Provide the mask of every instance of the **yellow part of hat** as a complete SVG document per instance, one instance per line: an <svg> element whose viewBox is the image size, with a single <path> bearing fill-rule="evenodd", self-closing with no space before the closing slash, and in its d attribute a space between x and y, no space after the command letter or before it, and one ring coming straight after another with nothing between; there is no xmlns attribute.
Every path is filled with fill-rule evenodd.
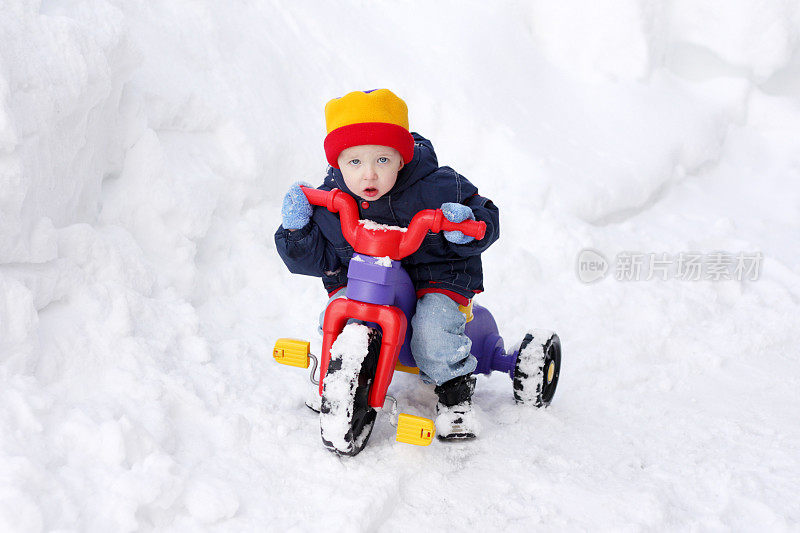
<svg viewBox="0 0 800 533"><path fill-rule="evenodd" d="M328 134L338 128L352 124L372 122L395 124L409 130L407 105L403 100L387 89L378 89L367 92L357 91L349 93L344 96L330 100L325 107L326 128Z"/></svg>

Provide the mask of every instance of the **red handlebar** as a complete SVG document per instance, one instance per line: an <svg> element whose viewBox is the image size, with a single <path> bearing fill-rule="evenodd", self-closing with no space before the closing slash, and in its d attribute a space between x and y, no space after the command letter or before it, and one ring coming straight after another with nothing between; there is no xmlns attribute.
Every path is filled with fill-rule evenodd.
<svg viewBox="0 0 800 533"><path fill-rule="evenodd" d="M448 221L440 209L429 209L418 212L411 221L406 231L377 229L369 229L359 223L357 204L351 196L338 189L326 191L301 186L310 204L327 208L330 212L339 213L343 235L358 253L375 256L388 256L394 260L399 260L412 254L417 250L429 230L435 233L441 231L460 231L479 240L485 236L486 222L470 220L457 223Z"/></svg>

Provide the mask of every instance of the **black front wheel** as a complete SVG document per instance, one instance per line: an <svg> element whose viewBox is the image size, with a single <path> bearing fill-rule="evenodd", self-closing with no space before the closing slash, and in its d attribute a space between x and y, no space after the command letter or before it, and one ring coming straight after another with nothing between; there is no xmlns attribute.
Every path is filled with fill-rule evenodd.
<svg viewBox="0 0 800 533"><path fill-rule="evenodd" d="M330 362L324 379L320 413L320 425L322 442L327 449L340 455L354 456L363 450L371 434L377 413L367 402L377 363L381 338L380 332L361 324L352 323L347 325L332 346Z"/></svg>

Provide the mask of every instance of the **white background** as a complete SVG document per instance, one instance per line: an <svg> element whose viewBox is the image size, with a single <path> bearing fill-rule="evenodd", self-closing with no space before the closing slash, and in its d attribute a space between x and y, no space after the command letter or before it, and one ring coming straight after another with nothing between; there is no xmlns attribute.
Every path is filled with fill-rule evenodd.
<svg viewBox="0 0 800 533"><path fill-rule="evenodd" d="M786 530L799 528L800 296L800 12L795 2L716 1L402 2L3 1L0 19L0 527L3 531L90 530L352 531L589 529ZM383 414L368 446L357 458L340 459L321 448L317 419L302 405L310 386L303 371L274 364L270 351L277 336L309 338L317 349L316 317L325 299L319 280L289 275L272 243L284 191L296 179L319 183L325 173L323 104L352 90L388 87L408 102L411 128L434 140L440 160L464 174L501 208L502 238L484 256L486 292L477 301L492 310L509 345L531 327L554 328L562 338L565 358L558 393L549 410L530 410L514 404L507 376L480 377L474 401L484 430L475 442L414 447L397 443ZM617 281L614 276L586 285L576 278L577 253L590 246L612 259L620 252L761 252L764 256L758 281ZM431 389L403 373L390 388L406 412L432 417L436 398Z"/></svg>

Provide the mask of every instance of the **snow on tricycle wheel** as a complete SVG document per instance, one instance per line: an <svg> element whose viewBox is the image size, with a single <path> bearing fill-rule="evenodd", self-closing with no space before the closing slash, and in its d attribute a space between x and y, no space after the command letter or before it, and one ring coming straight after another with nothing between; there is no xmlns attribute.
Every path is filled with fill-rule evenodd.
<svg viewBox="0 0 800 533"><path fill-rule="evenodd" d="M526 334L519 348L513 380L514 396L517 403L528 404L538 407L545 407L549 405L555 393L559 378L561 361L561 346L559 337L552 331L536 329Z"/></svg>
<svg viewBox="0 0 800 533"><path fill-rule="evenodd" d="M377 413L368 403L368 396L375 372L380 346L381 335L378 331L358 323L352 323L345 326L332 346L330 362L324 379L320 412L320 422L321 436L324 446L331 451L340 455L356 455L364 448L372 431Z"/></svg>

